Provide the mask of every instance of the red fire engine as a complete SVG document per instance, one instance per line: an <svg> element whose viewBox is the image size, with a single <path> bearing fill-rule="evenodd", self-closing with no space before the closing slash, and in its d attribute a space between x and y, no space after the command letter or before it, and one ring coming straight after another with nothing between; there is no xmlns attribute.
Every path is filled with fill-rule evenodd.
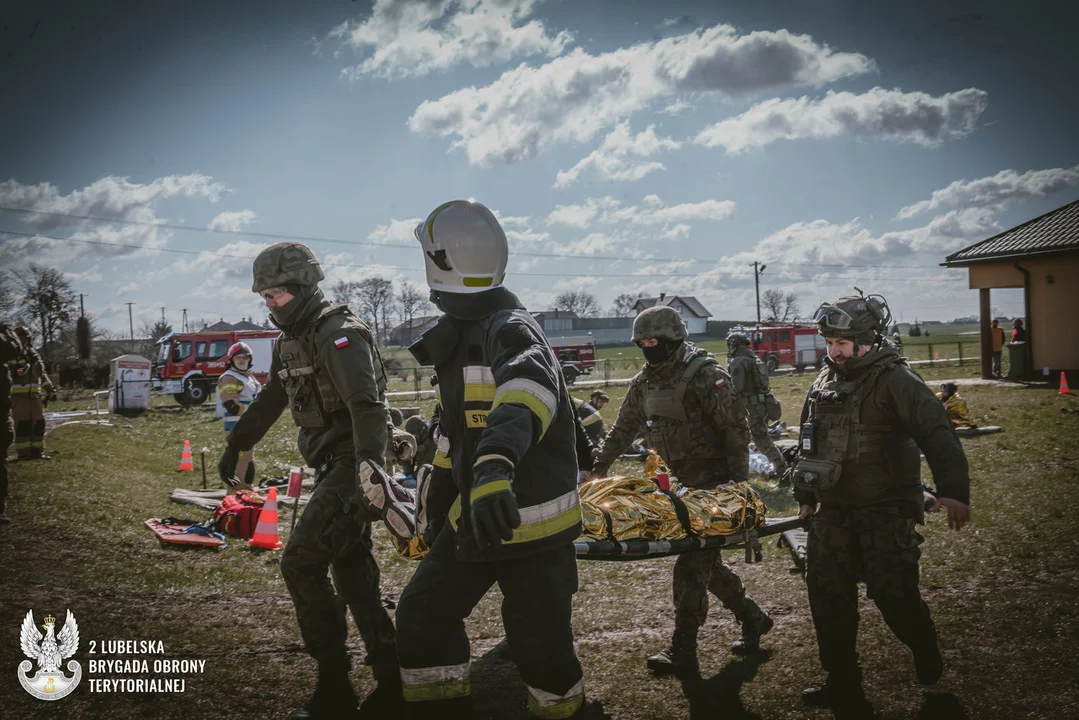
<svg viewBox="0 0 1079 720"><path fill-rule="evenodd" d="M275 329L254 331L233 331L170 333L158 341L158 351L154 362L153 379L155 391L170 394L182 405L197 405L203 403L215 390L217 380L225 371L225 354L232 344L243 341L252 348L252 367L256 379L265 384L268 378L273 347L281 333Z"/></svg>
<svg viewBox="0 0 1079 720"><path fill-rule="evenodd" d="M826 344L824 338L818 334L818 327L814 325L774 325L762 324L751 327L733 327L730 332L742 332L749 338L754 352L766 365L769 370L774 370L783 365L789 365L801 370L808 366L821 367L826 351Z"/></svg>
<svg viewBox="0 0 1079 720"><path fill-rule="evenodd" d="M564 376L568 384L572 385L581 374L591 373L596 363L594 338L590 335L577 337L558 337L548 338L550 345L558 356Z"/></svg>

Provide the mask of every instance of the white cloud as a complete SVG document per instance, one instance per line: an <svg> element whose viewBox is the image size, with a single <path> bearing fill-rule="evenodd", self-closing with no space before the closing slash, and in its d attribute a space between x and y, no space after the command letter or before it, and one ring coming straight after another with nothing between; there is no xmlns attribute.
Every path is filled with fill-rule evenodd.
<svg viewBox="0 0 1079 720"><path fill-rule="evenodd" d="M256 221L257 216L253 211L245 209L240 211L224 211L213 218L208 225L208 229L212 231L223 232L239 232Z"/></svg>
<svg viewBox="0 0 1079 720"><path fill-rule="evenodd" d="M73 283L94 283L101 282L104 277L101 272L99 266L95 265L81 272L64 271L64 278Z"/></svg>
<svg viewBox="0 0 1079 720"><path fill-rule="evenodd" d="M932 146L947 138L962 136L972 131L978 118L987 106L987 92L971 88L936 97L920 92L907 93L876 87L865 93L829 92L822 98L772 99L756 105L740 115L721 121L702 130L695 139L696 143L710 147L722 147L730 154L761 147L781 139L793 139L871 136Z"/></svg>
<svg viewBox="0 0 1079 720"><path fill-rule="evenodd" d="M693 109L695 106L691 103L681 99L669 104L662 109L658 111L659 113L672 116L676 116L687 110Z"/></svg>
<svg viewBox="0 0 1079 720"><path fill-rule="evenodd" d="M643 162L632 159L651 156L663 150L677 150L682 144L668 137L660 137L655 134L655 126L651 125L636 135L632 134L629 121L622 121L606 136L598 148L581 160L570 170L558 172L554 188L566 188L575 183L582 173L594 169L602 180L615 181L634 181L640 179L650 172L665 169L663 164L655 161Z"/></svg>
<svg viewBox="0 0 1079 720"><path fill-rule="evenodd" d="M562 250L571 255L600 255L613 252L623 242L622 238L598 232L594 232L579 240L565 246Z"/></svg>
<svg viewBox="0 0 1079 720"><path fill-rule="evenodd" d="M359 64L345 69L343 73L353 81L368 76L392 79L419 77L447 70L462 61L477 67L483 67L521 57L540 55L556 58L573 40L573 33L564 31L551 35L542 21L530 18L537 0L375 0L371 15L362 22L341 24L330 33L331 37L344 38L352 47L369 55Z"/></svg>
<svg viewBox="0 0 1079 720"><path fill-rule="evenodd" d="M930 198L902 208L896 216L901 219L907 219L922 213L950 207L968 208L979 207L985 208L1002 205L1016 198L1050 195L1079 183L1079 165L1069 168L1057 168L1029 171L1021 174L1011 169L1003 170L994 175L970 181L964 180L955 181L944 188L933 192Z"/></svg>
<svg viewBox="0 0 1079 720"><path fill-rule="evenodd" d="M147 250L164 247L172 234L157 225L163 221L155 215L155 203L173 197L203 198L215 204L227 190L207 175L195 174L163 176L145 184L133 183L127 178L108 176L64 195L52 183L25 185L13 179L0 183L0 206L36 211L43 214L32 213L20 214L19 218L28 231L49 234L64 228L74 229L67 240L42 237L9 239L0 244L0 264L5 266L34 261L46 261L55 266L83 256L113 257L145 255ZM89 217L117 218L128 223L110 223L82 219Z"/></svg>
<svg viewBox="0 0 1079 720"><path fill-rule="evenodd" d="M403 220L391 219L387 225L379 225L369 234L367 239L382 244L405 244L415 242L414 229L424 220L421 218L411 218Z"/></svg>
<svg viewBox="0 0 1079 720"><path fill-rule="evenodd" d="M733 201L706 200L698 203L684 203L668 207L656 194L644 197L641 205L624 206L620 201L610 196L586 199L583 204L557 205L547 217L547 224L584 228L592 223L611 224L626 222L637 225L651 226L687 220L721 220L732 214L736 206Z"/></svg>
<svg viewBox="0 0 1079 720"><path fill-rule="evenodd" d="M667 239L676 240L682 239L689 236L692 229L691 225L683 224L678 224L663 233L663 237Z"/></svg>
<svg viewBox="0 0 1079 720"><path fill-rule="evenodd" d="M408 120L411 131L434 133L442 137L457 136L451 148L465 148L470 164L482 166L515 163L532 157L553 144L572 141L582 143L661 97L706 91L735 95L799 85L815 86L875 70L872 60L858 53L839 53L805 35L794 35L785 30L740 34L727 24L593 56L580 48L536 68L524 64L506 72L488 86L462 88L437 100L423 102Z"/></svg>

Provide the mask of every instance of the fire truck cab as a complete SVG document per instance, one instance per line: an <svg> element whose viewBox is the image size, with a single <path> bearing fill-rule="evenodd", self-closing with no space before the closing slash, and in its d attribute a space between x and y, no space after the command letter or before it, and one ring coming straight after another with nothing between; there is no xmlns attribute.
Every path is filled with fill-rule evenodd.
<svg viewBox="0 0 1079 720"><path fill-rule="evenodd" d="M215 391L217 380L225 371L225 355L232 344L243 341L253 349L252 366L255 378L265 385L268 377L274 344L281 335L280 331L238 331L171 333L159 340L153 368L153 385L156 392L170 394L182 405L189 406L201 404Z"/></svg>
<svg viewBox="0 0 1079 720"><path fill-rule="evenodd" d="M567 384L572 385L581 374L590 374L595 367L596 362L594 337L590 335L575 337L560 337L548 338L550 345L557 355Z"/></svg>
<svg viewBox="0 0 1079 720"><path fill-rule="evenodd" d="M765 364L770 371L785 365L791 366L800 371L809 366L821 368L826 351L826 341L818 333L817 325L770 325L762 324L750 327L735 326L730 332L743 332L750 340L752 350Z"/></svg>

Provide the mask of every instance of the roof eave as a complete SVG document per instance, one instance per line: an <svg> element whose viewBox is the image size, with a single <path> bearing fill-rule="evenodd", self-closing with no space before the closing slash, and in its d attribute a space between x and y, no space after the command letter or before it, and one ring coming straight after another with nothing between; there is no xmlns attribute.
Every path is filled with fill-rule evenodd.
<svg viewBox="0 0 1079 720"><path fill-rule="evenodd" d="M965 267L970 265L1012 260L1020 260L1026 258L1042 257L1060 255L1079 254L1079 247L1062 248L1028 252L1017 252L984 256L955 260L947 258L939 265L950 268Z"/></svg>

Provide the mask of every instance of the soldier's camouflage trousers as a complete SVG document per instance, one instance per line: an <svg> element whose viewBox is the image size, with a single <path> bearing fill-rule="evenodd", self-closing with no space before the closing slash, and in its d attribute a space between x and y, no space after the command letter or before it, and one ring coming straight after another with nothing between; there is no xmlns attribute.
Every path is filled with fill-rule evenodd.
<svg viewBox="0 0 1079 720"><path fill-rule="evenodd" d="M675 632L695 635L707 618L709 603L708 595L709 591L716 596L725 607L733 613L740 624L758 621L763 613L754 601L747 595L741 579L722 559L720 551L695 551L679 555L675 563L673 574L673 595L675 611Z"/></svg>
<svg viewBox="0 0 1079 720"><path fill-rule="evenodd" d="M381 600L379 568L372 554L371 522L379 518L367 516L357 496L356 469L351 461L342 461L330 468L317 484L290 537L281 557L281 571L293 601L302 638L309 653L322 664L344 661L347 630L343 608L337 601L334 589L351 611L377 676L382 665L390 672L397 673L394 626ZM332 573L333 587L327 572Z"/></svg>
<svg viewBox="0 0 1079 720"><path fill-rule="evenodd" d="M781 474L787 469L787 464L781 453L768 434L768 420L766 407L762 404L747 404L748 422L752 439L756 445L759 452L763 453L772 462L777 473Z"/></svg>
<svg viewBox="0 0 1079 720"><path fill-rule="evenodd" d="M42 401L39 394L20 393L12 395L12 404L11 413L15 426L14 446L20 459L28 459L40 456L44 449L44 438L46 426Z"/></svg>
<svg viewBox="0 0 1079 720"><path fill-rule="evenodd" d="M921 597L918 586L921 535L915 531L916 520L892 508L848 509L823 508L813 517L808 534L807 561L807 589L818 641L821 664L829 674L843 675L857 671L858 582L865 581L868 596L879 608L885 621L897 638L909 647L936 647L936 633L928 607Z"/></svg>

